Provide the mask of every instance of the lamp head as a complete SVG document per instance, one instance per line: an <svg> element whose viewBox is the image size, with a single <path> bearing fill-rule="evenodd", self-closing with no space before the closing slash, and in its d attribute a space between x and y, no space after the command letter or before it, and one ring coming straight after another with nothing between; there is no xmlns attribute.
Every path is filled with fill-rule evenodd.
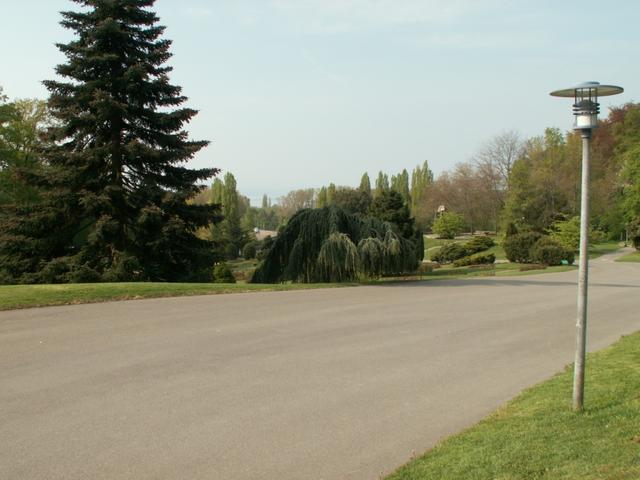
<svg viewBox="0 0 640 480"><path fill-rule="evenodd" d="M573 113L575 117L574 125L574 129L579 130L589 130L597 127L597 117L599 110L598 96L604 96L615 95L623 92L623 88L611 85L602 85L598 82L585 82L572 88L553 91L549 95L560 97L574 98Z"/></svg>

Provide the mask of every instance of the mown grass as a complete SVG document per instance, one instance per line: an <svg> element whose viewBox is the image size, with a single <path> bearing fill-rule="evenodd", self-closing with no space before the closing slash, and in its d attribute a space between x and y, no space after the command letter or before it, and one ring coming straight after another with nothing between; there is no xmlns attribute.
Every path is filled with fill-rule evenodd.
<svg viewBox="0 0 640 480"><path fill-rule="evenodd" d="M640 262L640 252L632 252L634 253L627 254L620 257L615 260L617 262Z"/></svg>
<svg viewBox="0 0 640 480"><path fill-rule="evenodd" d="M599 257L605 254L611 253L615 252L621 248L620 242L615 241L608 241L589 245L589 258L591 259Z"/></svg>
<svg viewBox="0 0 640 480"><path fill-rule="evenodd" d="M617 344L587 357L585 411L575 414L571 409L572 370L568 368L562 373L543 383L525 391L521 395L469 430L445 440L423 456L409 463L390 476L387 480L633 480L640 479L640 333L622 338Z"/></svg>
<svg viewBox="0 0 640 480"><path fill-rule="evenodd" d="M200 283L169 283L142 282L138 283L106 283L84 284L44 285L8 285L0 286L0 310L46 306L101 302L105 301L178 296L204 295L266 291L301 290L315 288L326 288L357 285L352 283L330 284L251 284L244 283L228 284Z"/></svg>
<svg viewBox="0 0 640 480"><path fill-rule="evenodd" d="M418 277L422 280L443 279L454 279L474 277L499 276L516 276L560 272L574 270L576 266L559 266L547 267L540 265L519 264L511 263L496 263L498 264L461 267L457 267L447 266L435 269Z"/></svg>

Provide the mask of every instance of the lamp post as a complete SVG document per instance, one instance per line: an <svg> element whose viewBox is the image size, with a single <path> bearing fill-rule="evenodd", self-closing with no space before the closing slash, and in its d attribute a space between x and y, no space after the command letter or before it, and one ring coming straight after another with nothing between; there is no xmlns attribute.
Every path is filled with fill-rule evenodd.
<svg viewBox="0 0 640 480"><path fill-rule="evenodd" d="M586 82L572 88L557 90L550 93L551 96L574 98L573 111L575 117L574 129L581 132L582 140L581 211L578 286L576 336L576 348L574 368L573 395L573 410L578 411L583 410L584 398L584 386L587 316L588 264L589 203L589 148L592 129L597 128L597 116L599 112L598 97L613 95L624 92L622 87L608 85L601 85L597 82Z"/></svg>

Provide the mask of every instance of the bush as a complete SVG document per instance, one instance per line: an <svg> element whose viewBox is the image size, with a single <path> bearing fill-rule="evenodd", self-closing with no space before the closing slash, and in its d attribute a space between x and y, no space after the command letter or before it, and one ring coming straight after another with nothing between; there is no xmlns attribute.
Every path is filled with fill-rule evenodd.
<svg viewBox="0 0 640 480"><path fill-rule="evenodd" d="M469 253L464 245L460 243L453 242L445 245L439 249L436 253L431 256L431 260L436 261L439 263L450 263L454 261L469 255Z"/></svg>
<svg viewBox="0 0 640 480"><path fill-rule="evenodd" d="M230 269L226 263L220 263L215 265L213 273L213 279L214 283L236 283L236 279Z"/></svg>
<svg viewBox="0 0 640 480"><path fill-rule="evenodd" d="M252 259L256 258L257 248L257 242L251 241L247 243L246 243L242 251L242 255L244 259Z"/></svg>
<svg viewBox="0 0 640 480"><path fill-rule="evenodd" d="M526 232L506 237L503 245L507 259L512 262L521 263L533 263L531 249L542 236L542 234L535 232Z"/></svg>
<svg viewBox="0 0 640 480"><path fill-rule="evenodd" d="M101 278L100 274L95 270L84 264L72 270L68 275L68 279L70 283L95 283L100 282Z"/></svg>
<svg viewBox="0 0 640 480"><path fill-rule="evenodd" d="M452 239L457 235L462 232L465 224L463 217L461 215L451 212L444 212L437 217L433 224L432 228L433 232L437 234L439 238Z"/></svg>
<svg viewBox="0 0 640 480"><path fill-rule="evenodd" d="M464 245L467 250L469 255L487 250L494 246L495 244L494 240L490 237L486 236L475 236L464 244Z"/></svg>
<svg viewBox="0 0 640 480"><path fill-rule="evenodd" d="M464 257L453 262L453 266L457 267L475 265L487 264L491 264L495 263L495 254L478 253L480 254L471 255Z"/></svg>
<svg viewBox="0 0 640 480"><path fill-rule="evenodd" d="M579 248L580 236L580 216L575 216L567 220L554 222L551 228L550 237L566 249L577 252ZM606 235L602 230L592 227L589 229L589 241L592 243L598 243L603 241L606 239Z"/></svg>
<svg viewBox="0 0 640 480"><path fill-rule="evenodd" d="M635 249L640 251L640 217L637 217L627 225L629 238L630 238Z"/></svg>
<svg viewBox="0 0 640 480"><path fill-rule="evenodd" d="M268 236L259 244L259 248L255 257L259 260L263 260L265 259L274 243L274 237Z"/></svg>
<svg viewBox="0 0 640 480"><path fill-rule="evenodd" d="M569 263L573 263L574 257L573 251L564 247L559 242L547 236L540 238L532 248L531 255L533 262L550 266L561 265L563 261L567 261Z"/></svg>

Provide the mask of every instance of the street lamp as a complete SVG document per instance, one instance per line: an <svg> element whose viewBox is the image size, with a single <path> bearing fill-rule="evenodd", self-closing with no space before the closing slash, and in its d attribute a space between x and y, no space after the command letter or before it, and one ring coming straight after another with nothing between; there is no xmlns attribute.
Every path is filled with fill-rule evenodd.
<svg viewBox="0 0 640 480"><path fill-rule="evenodd" d="M587 315L588 261L589 205L589 146L592 129L597 127L597 116L599 112L598 97L613 95L624 92L622 87L608 85L601 85L597 82L585 82L572 88L557 90L550 93L551 96L574 98L573 113L575 117L574 129L580 131L583 140L582 145L581 217L580 228L579 272L578 276L577 329L573 390L573 409L578 411L583 409L584 397L584 385Z"/></svg>

